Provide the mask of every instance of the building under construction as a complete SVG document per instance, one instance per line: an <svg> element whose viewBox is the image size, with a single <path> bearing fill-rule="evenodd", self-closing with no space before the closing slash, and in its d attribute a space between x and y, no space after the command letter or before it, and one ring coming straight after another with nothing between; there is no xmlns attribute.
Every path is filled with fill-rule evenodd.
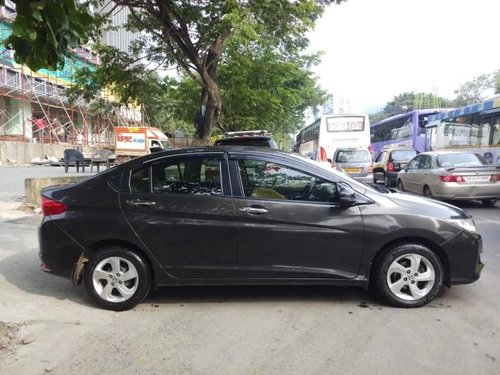
<svg viewBox="0 0 500 375"><path fill-rule="evenodd" d="M34 157L43 158L48 155L59 157L65 148L74 148L78 133L83 135L84 150L93 150L112 146L114 141L113 127L118 126L144 126L143 117L139 109L110 106L113 110L104 116L90 113L88 104L82 101L71 104L67 100L66 91L73 83L75 70L82 67L93 69L99 64L98 57L87 48L74 49L72 59L66 59L64 69L56 71L41 70L36 72L14 61L13 52L4 48L1 43L0 53L0 162L5 162L10 153L16 161L28 162ZM8 1L0 8L0 40L5 40L11 33L11 25L16 15L14 6ZM102 99L112 102L113 98L104 93ZM14 152L14 148L21 149Z"/></svg>

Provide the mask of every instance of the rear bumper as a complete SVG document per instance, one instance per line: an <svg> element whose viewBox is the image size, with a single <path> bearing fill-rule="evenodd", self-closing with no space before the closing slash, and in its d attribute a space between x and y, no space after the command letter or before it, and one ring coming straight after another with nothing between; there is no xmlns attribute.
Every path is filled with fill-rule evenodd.
<svg viewBox="0 0 500 375"><path fill-rule="evenodd" d="M439 184L432 187L432 192L434 197L443 199L456 200L481 199L492 199L490 198L500 199L500 183L494 183L479 185L470 185L454 183L443 184Z"/></svg>
<svg viewBox="0 0 500 375"><path fill-rule="evenodd" d="M49 271L56 275L71 279L74 265L77 261L84 249L63 231L52 221L45 219L43 220L38 230L39 248L39 255L42 265L42 269Z"/></svg>

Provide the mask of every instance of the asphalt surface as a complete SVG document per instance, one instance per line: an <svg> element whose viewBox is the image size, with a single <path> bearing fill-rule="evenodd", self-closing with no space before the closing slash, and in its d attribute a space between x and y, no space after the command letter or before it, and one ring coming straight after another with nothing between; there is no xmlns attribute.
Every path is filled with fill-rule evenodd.
<svg viewBox="0 0 500 375"><path fill-rule="evenodd" d="M427 306L417 309L388 308L359 288L327 287L219 287L165 288L154 292L134 310L118 313L102 310L95 306L82 287L73 287L69 281L43 272L39 268L37 230L42 215L22 210L23 179L27 177L60 175L61 171L56 169L0 167L0 374L228 374L500 374L500 207L485 208L475 203L457 204L473 214L484 241L483 259L486 265L480 280L470 285L452 287Z"/></svg>

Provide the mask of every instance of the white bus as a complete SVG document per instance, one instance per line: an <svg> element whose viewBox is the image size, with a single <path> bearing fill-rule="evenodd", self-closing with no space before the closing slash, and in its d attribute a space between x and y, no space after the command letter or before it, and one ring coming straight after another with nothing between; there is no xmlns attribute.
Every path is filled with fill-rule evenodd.
<svg viewBox="0 0 500 375"><path fill-rule="evenodd" d="M310 125L301 130L298 135L295 150L302 156L318 161L331 161L337 148L357 148L361 147L368 148L370 145L370 127L368 115L345 114L340 115L323 115Z"/></svg>

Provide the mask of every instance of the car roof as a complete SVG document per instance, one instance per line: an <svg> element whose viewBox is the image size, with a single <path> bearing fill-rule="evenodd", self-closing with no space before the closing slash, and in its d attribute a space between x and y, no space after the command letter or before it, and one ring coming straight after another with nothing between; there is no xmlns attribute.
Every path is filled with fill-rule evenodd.
<svg viewBox="0 0 500 375"><path fill-rule="evenodd" d="M426 155L437 156L447 154L477 154L477 152L475 152L464 150L440 150L438 151L429 151L420 153L419 155Z"/></svg>

